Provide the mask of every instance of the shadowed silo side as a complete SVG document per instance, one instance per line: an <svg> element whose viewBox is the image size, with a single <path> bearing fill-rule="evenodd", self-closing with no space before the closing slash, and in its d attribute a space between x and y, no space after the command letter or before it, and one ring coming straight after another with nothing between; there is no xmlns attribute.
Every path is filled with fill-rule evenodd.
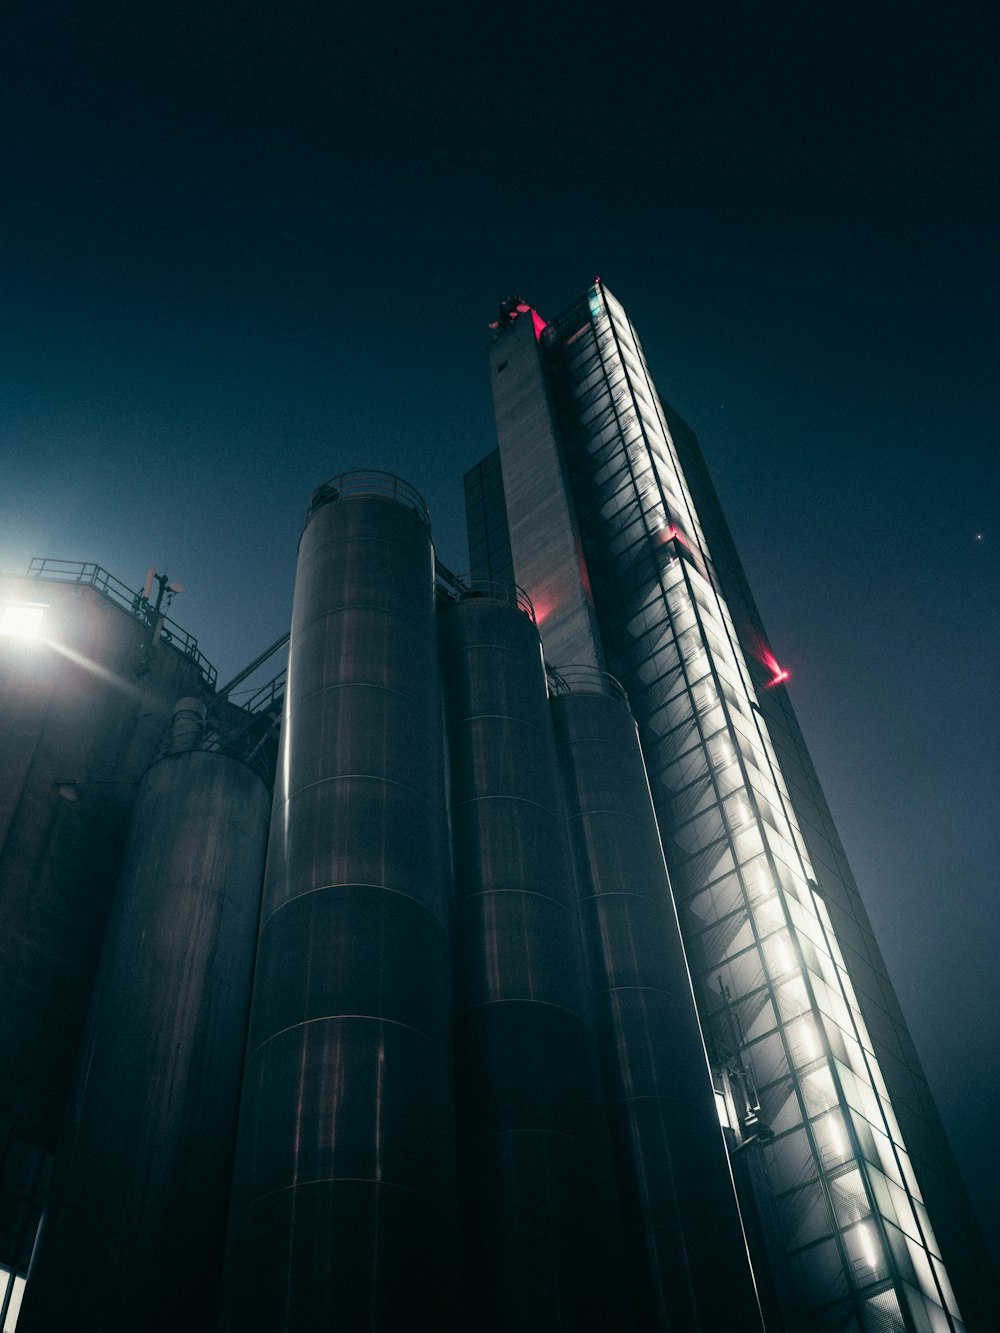
<svg viewBox="0 0 1000 1333"><path fill-rule="evenodd" d="M451 807L457 893L454 926L458 1016L456 1052L466 1284L465 1328L479 1330L622 1330L632 1327L623 1283L620 1228L601 1085L538 635L525 598L520 609L501 600L509 594L493 588L441 609L441 634L451 761Z"/></svg>
<svg viewBox="0 0 1000 1333"><path fill-rule="evenodd" d="M265 785L242 762L219 753L192 750L165 755L146 772L138 791L123 871L108 930L73 1099L18 1328L39 1333L69 1328L96 1333L163 1333L178 1329L209 1333L215 1324L270 800Z"/></svg>
<svg viewBox="0 0 1000 1333"><path fill-rule="evenodd" d="M426 513L417 493L385 474L347 474L315 492L299 548L283 733L268 858L235 1175L222 1324L238 1331L447 1328L453 1272L454 1151L442 737L434 603L434 560Z"/></svg>
<svg viewBox="0 0 1000 1333"><path fill-rule="evenodd" d="M588 667L563 671L572 691L552 698L551 707L566 797L621 1193L632 1282L641 1329L751 1332L762 1327L703 1045L634 722L617 683Z"/></svg>
<svg viewBox="0 0 1000 1333"><path fill-rule="evenodd" d="M0 1142L11 1128L16 1139L52 1151L62 1127L114 889L118 880L135 789L153 759L177 698L201 691L200 661L158 638L147 620L106 594L107 587L124 588L96 565L80 565L74 581L0 576L0 609L25 603L45 608L38 640L0 636ZM0 1160L0 1264L17 1266L7 1225L11 1205L4 1161Z"/></svg>

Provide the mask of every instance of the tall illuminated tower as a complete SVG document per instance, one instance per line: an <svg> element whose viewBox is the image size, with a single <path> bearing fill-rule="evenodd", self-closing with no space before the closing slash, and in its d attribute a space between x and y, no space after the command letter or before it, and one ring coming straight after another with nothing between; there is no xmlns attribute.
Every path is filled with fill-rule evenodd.
<svg viewBox="0 0 1000 1333"><path fill-rule="evenodd" d="M472 576L518 582L534 602L547 660L556 671L579 663L609 671L623 683L638 725L742 1219L768 1330L868 1329L939 1333L992 1327L1000 1300L976 1224L835 829L693 433L657 395L638 339L621 304L599 282L550 324L516 296L501 307L490 355L499 449L465 476Z"/></svg>

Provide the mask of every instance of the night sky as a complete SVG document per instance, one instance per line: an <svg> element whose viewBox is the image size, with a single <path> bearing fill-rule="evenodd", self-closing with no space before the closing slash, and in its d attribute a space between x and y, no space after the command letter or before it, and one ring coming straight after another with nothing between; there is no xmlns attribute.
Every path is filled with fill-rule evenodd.
<svg viewBox="0 0 1000 1333"><path fill-rule="evenodd" d="M995 1250L1000 1253L998 828L1000 529L995 441L1000 402L997 344L998 135L995 6L982 3L649 5L355 5L198 0L8 0L2 11L2 284L0 568L19 573L33 554L97 561L135 588L151 564L187 585L172 609L226 679L288 627L297 539L311 488L344 469L379 466L407 477L428 499L441 559L465 568L460 474L494 447L485 344L498 300L517 289L546 316L565 308L599 275L630 311L660 390L698 432L762 611L934 1091Z"/></svg>

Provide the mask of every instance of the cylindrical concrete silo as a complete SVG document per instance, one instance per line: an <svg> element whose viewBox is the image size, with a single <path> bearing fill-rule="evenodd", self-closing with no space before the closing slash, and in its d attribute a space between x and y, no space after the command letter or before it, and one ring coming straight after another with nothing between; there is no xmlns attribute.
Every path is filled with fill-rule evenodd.
<svg viewBox="0 0 1000 1333"><path fill-rule="evenodd" d="M622 1202L632 1286L642 1329L680 1331L761 1330L760 1316L735 1195L635 725L618 683L588 667L560 671L571 691L552 698L551 707L566 796Z"/></svg>
<svg viewBox="0 0 1000 1333"><path fill-rule="evenodd" d="M167 753L148 770L140 784L121 878L109 925L70 1112L18 1326L30 1333L72 1328L83 1333L166 1333L178 1329L209 1333L215 1325L268 822L269 794L258 776L234 757L187 748L189 735L183 752ZM198 700L184 700L193 718L204 711Z"/></svg>
<svg viewBox="0 0 1000 1333"><path fill-rule="evenodd" d="M456 1066L462 1182L462 1229L466 1271L464 1328L480 1330L625 1330L632 1326L623 1273L620 1225L601 1082L539 640L526 599L506 605L502 589L487 588L441 610L442 657L451 762L451 809L457 891L454 926L457 997Z"/></svg>
<svg viewBox="0 0 1000 1333"><path fill-rule="evenodd" d="M338 478L314 493L299 549L284 721L268 858L237 1153L222 1326L243 1333L287 1330L447 1328L453 1287L454 1143L442 736L434 606L434 558L425 508L415 492L387 474L354 474Z"/></svg>

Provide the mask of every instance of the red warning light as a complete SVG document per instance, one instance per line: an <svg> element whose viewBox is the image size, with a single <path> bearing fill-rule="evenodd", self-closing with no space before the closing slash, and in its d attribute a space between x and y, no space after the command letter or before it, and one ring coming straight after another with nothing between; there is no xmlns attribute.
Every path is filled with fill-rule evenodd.
<svg viewBox="0 0 1000 1333"><path fill-rule="evenodd" d="M781 667L769 649L764 648L761 655L761 659L766 667L772 674L772 679L765 683L765 688L772 688L788 680L791 674L788 670Z"/></svg>

